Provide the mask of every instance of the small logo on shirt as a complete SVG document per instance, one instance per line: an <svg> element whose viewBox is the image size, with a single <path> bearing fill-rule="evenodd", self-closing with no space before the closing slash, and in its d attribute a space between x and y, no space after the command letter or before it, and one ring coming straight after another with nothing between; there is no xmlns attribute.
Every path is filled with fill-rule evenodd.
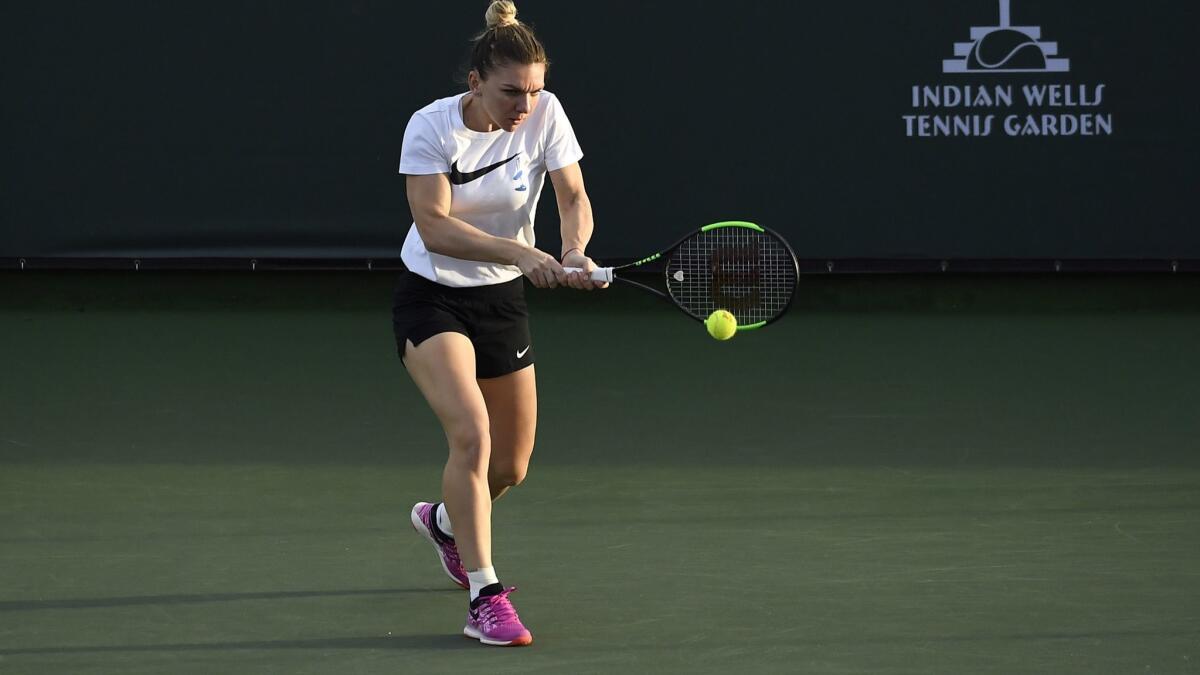
<svg viewBox="0 0 1200 675"><path fill-rule="evenodd" d="M518 350L516 354L518 359L522 359L529 350L532 345L527 345L524 349Z"/></svg>
<svg viewBox="0 0 1200 675"><path fill-rule="evenodd" d="M518 170L515 176L514 174L513 181L519 183L524 175L524 170ZM527 185L521 182L514 190L518 192L523 192L527 190Z"/></svg>
<svg viewBox="0 0 1200 675"><path fill-rule="evenodd" d="M476 180L510 162L518 157L520 152L507 159L477 170L465 173L460 172L457 159L452 164L449 178L451 183L455 185L463 185Z"/></svg>

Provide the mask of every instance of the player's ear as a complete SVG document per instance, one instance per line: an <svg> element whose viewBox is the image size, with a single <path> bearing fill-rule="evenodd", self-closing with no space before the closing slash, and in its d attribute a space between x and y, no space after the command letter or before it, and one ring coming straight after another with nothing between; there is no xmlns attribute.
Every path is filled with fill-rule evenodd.
<svg viewBox="0 0 1200 675"><path fill-rule="evenodd" d="M472 93L478 93L478 90L482 82L477 70L473 69L468 73L467 79L468 87Z"/></svg>

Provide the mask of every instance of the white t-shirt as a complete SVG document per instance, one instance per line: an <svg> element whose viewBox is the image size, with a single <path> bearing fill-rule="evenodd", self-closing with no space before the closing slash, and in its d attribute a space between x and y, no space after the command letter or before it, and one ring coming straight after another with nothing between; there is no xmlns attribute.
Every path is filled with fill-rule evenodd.
<svg viewBox="0 0 1200 675"><path fill-rule="evenodd" d="M531 246L535 243L533 227L536 209L547 172L578 162L583 155L562 106L554 95L543 90L534 111L514 132L479 132L468 129L463 122L460 105L464 93L436 101L416 112L408 124L403 141L399 173L413 175L449 174L452 192L450 214L493 236L513 239ZM408 233L402 249L402 259L408 270L441 284L457 287L490 285L510 281L522 275L516 266L454 258L427 251L414 222Z"/></svg>

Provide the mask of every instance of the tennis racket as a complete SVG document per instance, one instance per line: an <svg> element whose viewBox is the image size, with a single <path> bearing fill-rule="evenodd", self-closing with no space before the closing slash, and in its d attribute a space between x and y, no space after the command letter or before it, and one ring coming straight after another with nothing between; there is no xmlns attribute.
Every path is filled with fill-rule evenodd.
<svg viewBox="0 0 1200 675"><path fill-rule="evenodd" d="M779 319L790 306L798 280L798 265L794 252L784 239L776 233L753 223L741 221L726 221L708 225L683 237L668 249L626 265L596 268L590 276L595 281L628 283L672 302L687 315L702 322L714 311L721 309L731 312L737 321L739 331L758 329ZM629 279L624 274L630 271L653 268L652 262L662 265L665 291ZM568 272L580 272L580 268L563 268Z"/></svg>

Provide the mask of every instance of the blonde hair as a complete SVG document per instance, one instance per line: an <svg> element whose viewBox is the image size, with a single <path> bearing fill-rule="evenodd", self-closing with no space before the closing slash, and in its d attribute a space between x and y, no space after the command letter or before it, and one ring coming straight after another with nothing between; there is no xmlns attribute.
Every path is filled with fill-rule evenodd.
<svg viewBox="0 0 1200 675"><path fill-rule="evenodd" d="M475 37L469 67L476 71L481 79L485 79L493 68L501 64L512 64L527 65L540 63L549 66L549 61L543 46L530 27L517 20L517 7L509 0L496 0L491 2L485 14L486 29Z"/></svg>
<svg viewBox="0 0 1200 675"><path fill-rule="evenodd" d="M508 0L494 0L489 6L485 14L485 21L488 29L492 29L514 25L520 25L520 22L516 19L517 11L515 4Z"/></svg>

